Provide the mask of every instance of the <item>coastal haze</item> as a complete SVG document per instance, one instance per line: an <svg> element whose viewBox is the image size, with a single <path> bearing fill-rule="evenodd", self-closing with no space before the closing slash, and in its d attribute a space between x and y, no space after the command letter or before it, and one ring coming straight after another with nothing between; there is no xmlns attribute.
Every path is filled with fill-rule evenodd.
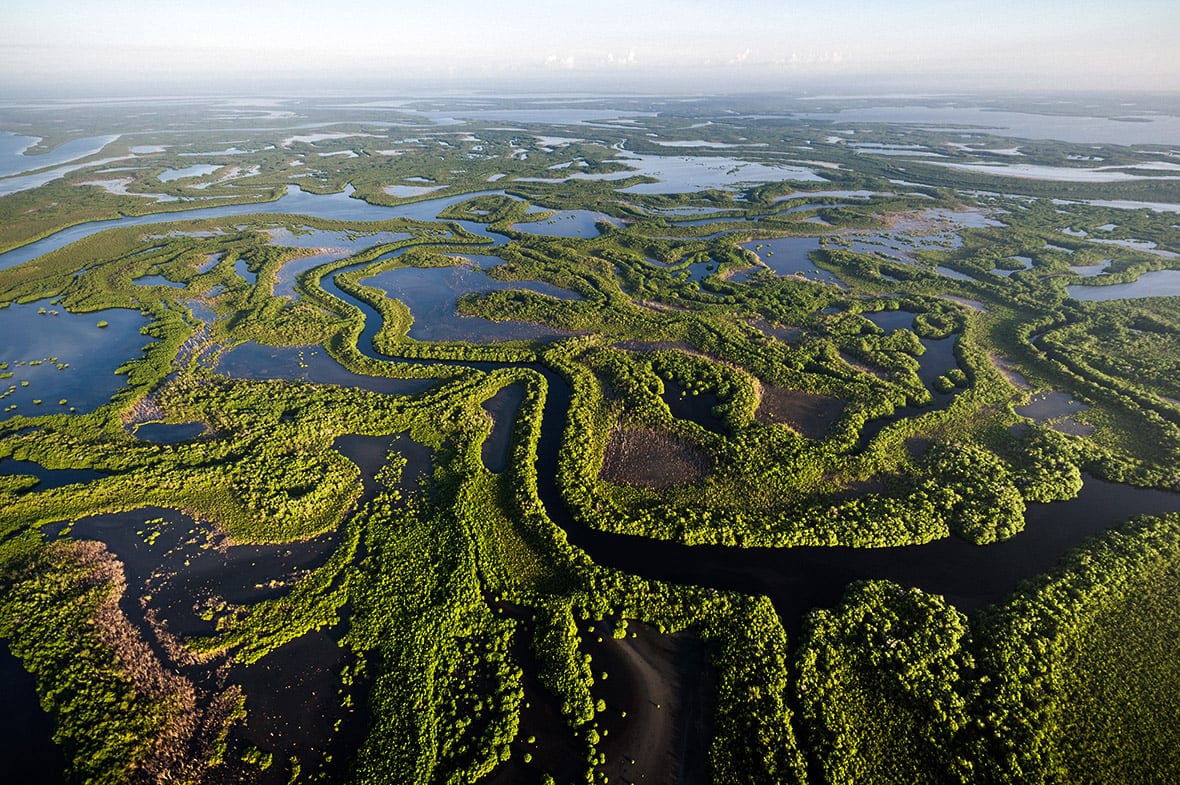
<svg viewBox="0 0 1180 785"><path fill-rule="evenodd" d="M1173 36L1180 27L1180 7L1166 0L1134 0L1116 5L1095 1L878 3L667 0L639 3L608 0L591 4L506 2L394 3L364 0L343 6L296 0L157 2L51 0L7 3L0 38L0 84L8 94L157 94L162 90L311 90L536 89L651 90L681 92L783 89L812 94L829 90L1068 90L1175 91L1180 67Z"/></svg>

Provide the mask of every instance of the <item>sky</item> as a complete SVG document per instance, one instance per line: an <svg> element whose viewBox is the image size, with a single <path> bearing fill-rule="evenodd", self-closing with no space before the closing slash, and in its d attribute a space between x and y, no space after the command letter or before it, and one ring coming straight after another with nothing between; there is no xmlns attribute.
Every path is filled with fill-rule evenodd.
<svg viewBox="0 0 1180 785"><path fill-rule="evenodd" d="M402 0L357 0L347 3L294 0L5 0L0 26L0 94L172 91L188 86L258 89L271 85L314 89L515 88L693 92L826 89L1007 90L1180 90L1180 3L1176 0L996 0L818 1L772 0L589 0L582 2L505 0L410 2Z"/></svg>

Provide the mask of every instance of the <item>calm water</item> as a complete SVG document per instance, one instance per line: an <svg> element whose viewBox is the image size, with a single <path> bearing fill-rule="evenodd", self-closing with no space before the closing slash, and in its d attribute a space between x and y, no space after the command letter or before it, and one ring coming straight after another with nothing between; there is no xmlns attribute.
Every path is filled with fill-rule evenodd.
<svg viewBox="0 0 1180 785"><path fill-rule="evenodd" d="M253 286L257 283L257 272L252 272L249 268L249 260L245 258L238 258L234 263L234 267L235 273L247 283Z"/></svg>
<svg viewBox="0 0 1180 785"><path fill-rule="evenodd" d="M1073 272L1082 277L1094 277L1103 273L1106 269L1108 265L1108 260L1094 265L1080 266L1069 266Z"/></svg>
<svg viewBox="0 0 1180 785"><path fill-rule="evenodd" d="M136 438L158 444L172 444L187 441L198 438L206 433L206 427L204 423L197 422L175 423L156 423L144 423L136 427L134 434Z"/></svg>
<svg viewBox="0 0 1180 785"><path fill-rule="evenodd" d="M1049 420L1074 414L1090 408L1077 400L1069 393L1054 391L1033 396L1028 403L1012 407L1016 413L1034 420L1039 423L1043 423Z"/></svg>
<svg viewBox="0 0 1180 785"><path fill-rule="evenodd" d="M859 254L878 255L884 258L907 263L914 261L913 252L924 250L942 251L962 246L962 239L950 229L926 234L920 234L901 231L857 232L833 239L832 244Z"/></svg>
<svg viewBox="0 0 1180 785"><path fill-rule="evenodd" d="M0 684L4 711L0 713L0 754L4 761L4 777L6 781L23 785L59 785L64 782L65 759L60 748L52 741L53 719L40 706L33 675L24 670L20 660L13 655L5 641L0 640Z"/></svg>
<svg viewBox="0 0 1180 785"><path fill-rule="evenodd" d="M655 178L660 182L640 184L621 189L620 193L660 194L691 193L713 189L733 190L743 184L786 181L811 182L827 182L815 171L806 167L786 165L771 165L722 156L666 156L641 154L628 152L619 157L621 162L637 170L629 176L640 175Z"/></svg>
<svg viewBox="0 0 1180 785"><path fill-rule="evenodd" d="M108 144L117 139L119 135L98 136L79 139L66 142L48 152L34 155L27 155L22 151L38 141L35 137L24 136L5 131L0 133L0 177L8 177L39 169L62 165L98 153Z"/></svg>
<svg viewBox="0 0 1180 785"><path fill-rule="evenodd" d="M907 328L912 328L915 314L901 310L883 311L859 314L887 332L891 332L898 329Z"/></svg>
<svg viewBox="0 0 1180 785"><path fill-rule="evenodd" d="M1077 143L1144 144L1174 145L1180 137L1180 117L1165 115L1152 116L1148 122L1124 122L1107 118L1065 115L1046 115L1005 111L994 111L979 107L927 106L881 107L855 108L836 112L808 112L795 115L801 119L852 122L907 124L925 126L958 125L982 129L994 135L1030 139L1051 139Z"/></svg>
<svg viewBox="0 0 1180 785"><path fill-rule="evenodd" d="M35 492L78 483L88 482L103 477L105 473L90 469L47 469L37 462L21 460L9 457L0 460L0 475L29 475L37 478L38 482L31 490Z"/></svg>
<svg viewBox="0 0 1180 785"><path fill-rule="evenodd" d="M509 465L512 432L518 410L524 398L525 388L519 384L510 384L498 391L494 396L483 403L483 407L493 421L492 431L482 445L481 455L484 466L491 472L503 472Z"/></svg>
<svg viewBox="0 0 1180 785"><path fill-rule="evenodd" d="M757 254L764 264L780 276L797 275L813 280L843 287L842 281L834 274L818 267L808 258L810 253L820 249L820 238L803 238L781 238L757 241L743 244L742 247Z"/></svg>
<svg viewBox="0 0 1180 785"><path fill-rule="evenodd" d="M1021 270L1027 270L1032 269L1033 265L1033 260L1029 257L1017 256L1011 258L1020 263L1022 267L1018 270L1010 270L998 268L994 268L991 273L1005 277L1008 277Z"/></svg>
<svg viewBox="0 0 1180 785"><path fill-rule="evenodd" d="M798 632L805 614L814 607L834 607L850 581L881 578L941 595L966 612L1008 597L1021 582L1054 568L1064 554L1091 537L1134 515L1180 511L1180 494L1138 488L1087 478L1079 497L1066 502L1028 506L1025 531L1005 542L979 547L953 537L918 546L866 549L840 547L740 548L724 546L688 546L646 538L591 530L573 519L557 488L554 471L569 403L569 389L554 373L544 372L551 388L546 402L537 462L540 496L550 516L567 531L570 543L585 550L596 563L656 579L769 595L791 635Z"/></svg>
<svg viewBox="0 0 1180 785"><path fill-rule="evenodd" d="M925 353L918 358L920 366L918 373L920 379L929 387L937 377L958 366L955 350L957 336L953 335L942 339L929 339L923 338L919 341L926 349Z"/></svg>
<svg viewBox="0 0 1180 785"><path fill-rule="evenodd" d="M1071 285L1066 287L1069 296L1080 301L1106 301L1120 299L1132 299L1180 295L1180 270L1162 270L1144 273L1134 282L1103 286Z"/></svg>
<svg viewBox="0 0 1180 785"><path fill-rule="evenodd" d="M688 392L675 381L663 380L664 391L662 397L674 417L691 421L708 430L718 433L725 433L724 423L713 413L714 408L721 403L721 399L715 393L707 392L694 395Z"/></svg>
<svg viewBox="0 0 1180 785"><path fill-rule="evenodd" d="M0 335L4 336L0 350L0 362L7 362L10 378L0 380L0 393L8 392L0 401L0 412L6 417L15 414L34 416L69 410L71 406L81 412L90 411L105 403L125 385L125 378L114 373L118 367L140 356L141 349L152 341L139 332L150 320L139 312L127 309L111 309L90 313L72 314L46 300L28 304L14 304L0 310ZM96 325L105 320L109 325L103 329Z"/></svg>
<svg viewBox="0 0 1180 785"><path fill-rule="evenodd" d="M582 299L576 293L548 284L534 281L508 282L491 279L481 270L468 265L437 268L401 268L380 273L364 280L364 284L384 290L390 298L399 300L408 306L414 319L408 334L411 339L429 341L468 341L482 343L504 340L533 340L553 337L564 334L544 325L516 322L495 322L477 317L461 315L456 310L459 298L465 295L500 290L525 290L564 300Z"/></svg>
<svg viewBox="0 0 1180 785"><path fill-rule="evenodd" d="M539 221L513 224L512 229L528 234L563 237L593 238L600 234L596 224L606 222L618 227L623 225L620 220L603 213L585 210L561 210L550 217Z"/></svg>
<svg viewBox="0 0 1180 785"><path fill-rule="evenodd" d="M145 275L132 280L132 283L141 286L165 286L171 288L175 288L182 289L186 287L186 284L172 281L166 278L162 275Z"/></svg>
<svg viewBox="0 0 1180 785"><path fill-rule="evenodd" d="M277 296L293 297L297 295L295 288L298 276L308 270L377 245L394 243L410 239L414 235L403 232L362 233L343 231L325 230L303 227L299 232L293 232L284 228L269 231L272 246L320 249L324 252L293 260L285 264L278 270L273 292Z"/></svg>
<svg viewBox="0 0 1180 785"><path fill-rule="evenodd" d="M942 167L964 172L1022 179L1031 179L1055 182L1108 183L1148 179L1155 180L1173 180L1178 178L1172 177L1153 177L1146 175L1100 169L1089 169L1077 167L1063 167L1029 164L1015 164L981 163L977 164L928 161L929 165Z"/></svg>
<svg viewBox="0 0 1180 785"><path fill-rule="evenodd" d="M934 269L940 274L951 279L963 281L975 281L975 278L969 275L947 267L942 266L938 266Z"/></svg>
<svg viewBox="0 0 1180 785"><path fill-rule="evenodd" d="M276 379L348 386L389 395L406 395L421 392L432 386L435 381L428 379L395 379L354 373L343 367L320 347L271 347L249 342L236 347L222 356L217 367L218 372L231 377L257 380Z"/></svg>
<svg viewBox="0 0 1180 785"><path fill-rule="evenodd" d="M383 188L384 193L397 198L412 198L425 195L449 187L445 185L427 186L395 185L391 185Z"/></svg>
<svg viewBox="0 0 1180 785"><path fill-rule="evenodd" d="M303 273L316 267L335 261L348 255L348 251L330 251L325 253L315 254L294 260L282 266L277 273L273 292L275 296L297 297L296 285L299 276Z"/></svg>

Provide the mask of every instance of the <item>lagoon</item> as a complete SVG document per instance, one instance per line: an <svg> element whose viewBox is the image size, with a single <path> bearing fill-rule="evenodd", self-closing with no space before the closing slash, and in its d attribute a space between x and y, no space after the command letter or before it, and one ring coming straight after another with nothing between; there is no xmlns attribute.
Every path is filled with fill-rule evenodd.
<svg viewBox="0 0 1180 785"><path fill-rule="evenodd" d="M833 273L818 267L809 259L809 254L820 249L820 237L798 237L771 239L744 243L741 247L755 253L764 264L780 276L796 275L819 282L831 284L844 288L843 282Z"/></svg>
<svg viewBox="0 0 1180 785"><path fill-rule="evenodd" d="M45 153L27 154L25 150L41 141L36 138L0 130L0 178L8 177L64 164L99 153L107 145L119 138L119 134L89 137L68 141Z"/></svg>
<svg viewBox="0 0 1180 785"><path fill-rule="evenodd" d="M12 304L0 310L0 334L5 338L0 350L0 362L8 364L3 371L13 376L0 380L0 407L5 418L15 414L35 416L69 411L71 407L80 412L88 412L105 403L125 385L125 378L114 373L121 365L140 356L141 349L152 341L140 333L149 320L137 310L111 309L89 313L71 313L47 300L26 304ZM106 327L98 327L99 321L108 323Z"/></svg>
<svg viewBox="0 0 1180 785"><path fill-rule="evenodd" d="M1068 295L1076 300L1094 302L1121 299L1135 299L1153 297L1180 296L1180 270L1161 270L1145 273L1133 282L1108 285L1104 286L1084 285L1079 284L1067 286Z"/></svg>
<svg viewBox="0 0 1180 785"><path fill-rule="evenodd" d="M566 300L581 299L576 293L546 283L534 281L502 281L490 278L480 269L464 264L451 267L419 268L402 268L383 272L362 281L367 285L382 289L390 298L402 301L409 309L414 320L407 334L411 339L429 341L468 341L479 343L506 340L534 340L554 337L565 334L544 325L515 322L494 322L483 318L459 314L456 309L459 299L465 295L501 290L522 290Z"/></svg>

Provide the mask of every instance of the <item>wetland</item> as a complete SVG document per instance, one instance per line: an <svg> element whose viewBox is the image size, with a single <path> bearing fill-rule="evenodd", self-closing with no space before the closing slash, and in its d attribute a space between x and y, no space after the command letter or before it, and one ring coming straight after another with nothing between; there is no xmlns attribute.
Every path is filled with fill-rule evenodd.
<svg viewBox="0 0 1180 785"><path fill-rule="evenodd" d="M558 107L528 101L297 102L273 127L164 129L101 107L0 110L0 154L0 333L0 684L13 697L7 739L26 782L591 782L840 783L840 754L877 773L916 759L930 781L952 780L965 764L996 785L1057 766L1111 765L1084 734L1115 705L1095 689L1116 661L1136 664L1117 678L1118 707L1133 707L1138 749L1169 750L1180 725L1146 685L1180 689L1169 657L1180 556L1180 390L1176 390L1180 233L1163 206L1180 198L1172 177L1147 175L1174 116L1143 123L965 107L856 107L817 113L798 101L711 98L689 104L649 98ZM120 189L77 188L121 155ZM1077 727L1053 719L1080 694L1092 695ZM49 135L54 111L70 112L77 138ZM887 722L878 706L907 707Z"/></svg>

